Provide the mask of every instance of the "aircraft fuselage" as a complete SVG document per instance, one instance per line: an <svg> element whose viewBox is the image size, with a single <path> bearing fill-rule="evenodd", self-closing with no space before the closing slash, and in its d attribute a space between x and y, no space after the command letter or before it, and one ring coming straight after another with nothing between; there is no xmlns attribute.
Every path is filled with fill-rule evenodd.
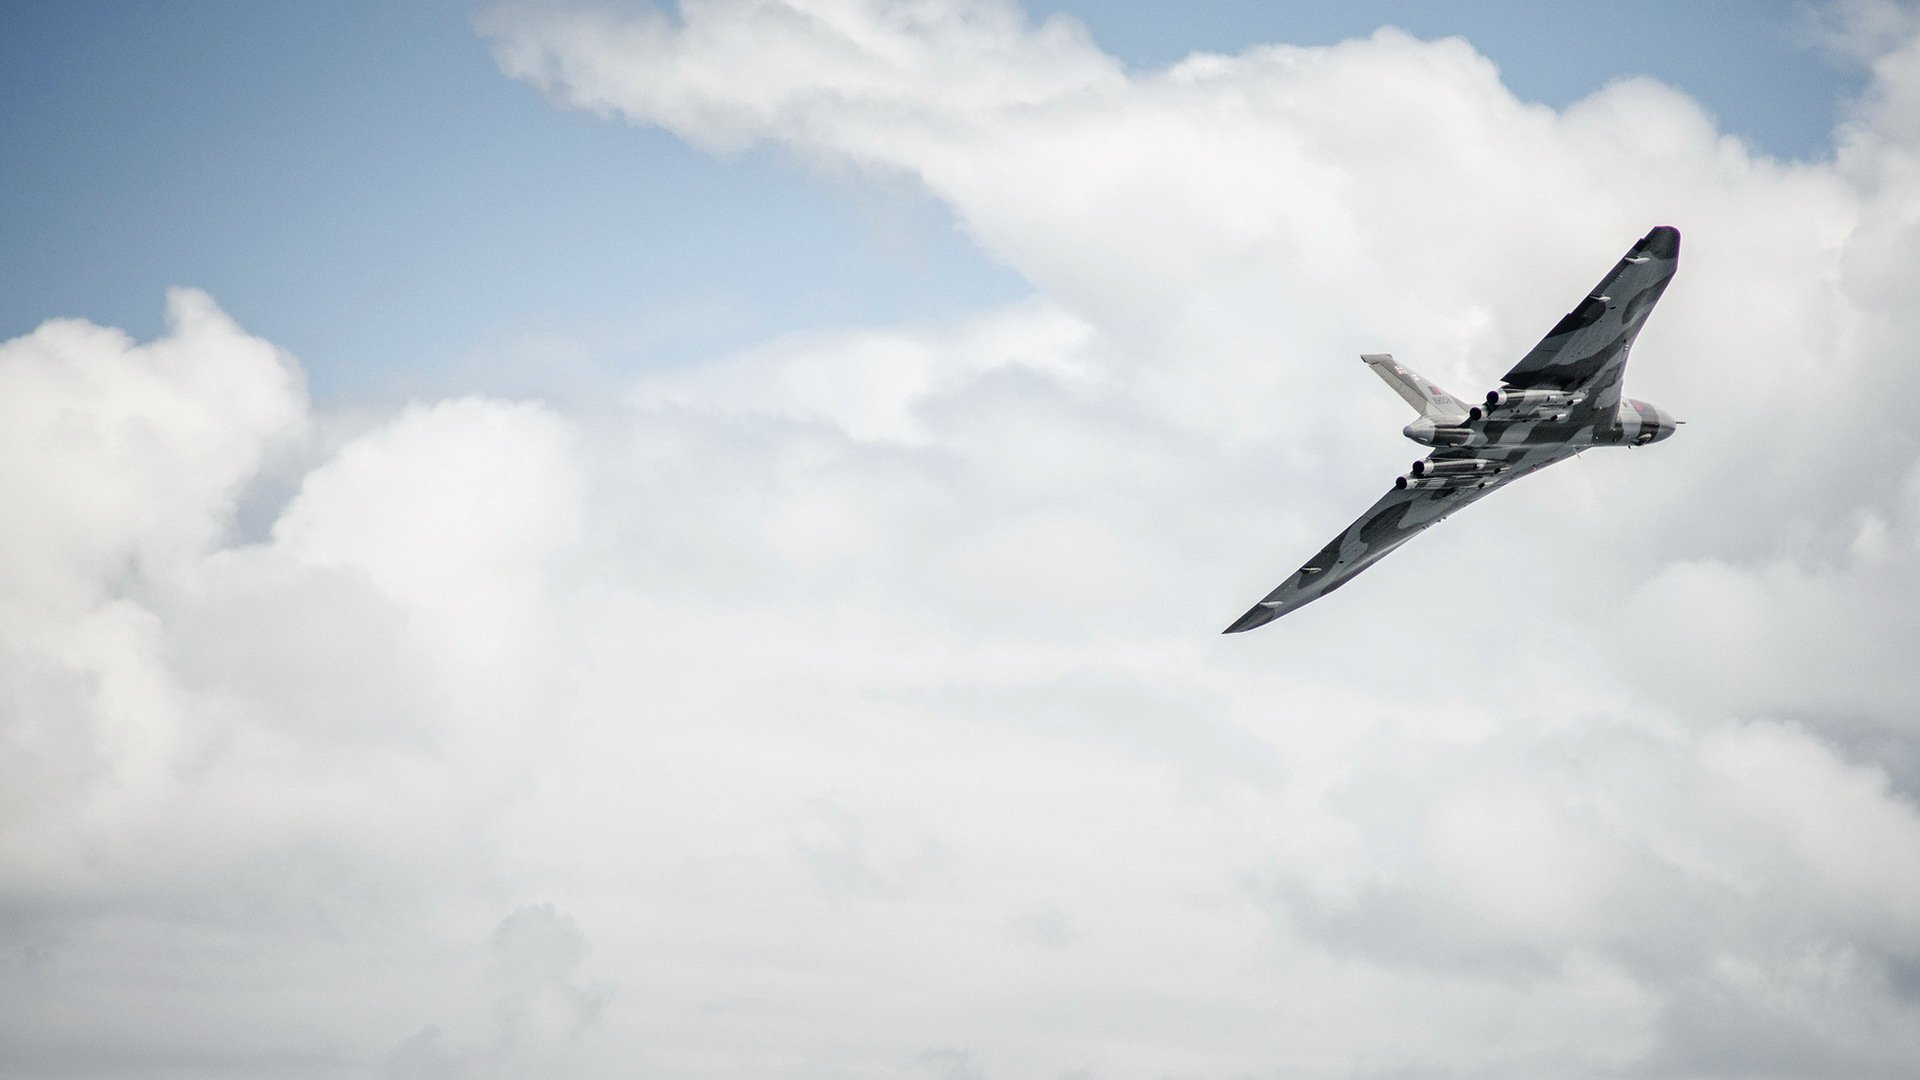
<svg viewBox="0 0 1920 1080"><path fill-rule="evenodd" d="M1497 409L1452 425L1421 418L1403 428L1405 437L1428 447L1468 450L1487 447L1522 448L1547 445L1577 449L1599 446L1639 446L1671 437L1679 422L1664 410L1642 401L1623 399L1608 422L1590 412L1583 414L1573 406L1525 407L1518 416Z"/></svg>

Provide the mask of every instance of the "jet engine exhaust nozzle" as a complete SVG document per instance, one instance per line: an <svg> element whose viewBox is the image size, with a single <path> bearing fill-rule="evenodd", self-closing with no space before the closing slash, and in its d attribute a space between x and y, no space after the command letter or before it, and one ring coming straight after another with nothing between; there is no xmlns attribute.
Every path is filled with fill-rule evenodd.
<svg viewBox="0 0 1920 1080"><path fill-rule="evenodd" d="M1476 458L1457 458L1436 460L1418 460L1413 463L1409 474L1415 478L1434 476L1483 475L1497 472L1501 467L1499 462Z"/></svg>
<svg viewBox="0 0 1920 1080"><path fill-rule="evenodd" d="M1424 476L1402 475L1395 479L1394 484L1397 490L1452 489L1478 486L1489 481L1482 475L1474 474L1466 475L1428 475Z"/></svg>

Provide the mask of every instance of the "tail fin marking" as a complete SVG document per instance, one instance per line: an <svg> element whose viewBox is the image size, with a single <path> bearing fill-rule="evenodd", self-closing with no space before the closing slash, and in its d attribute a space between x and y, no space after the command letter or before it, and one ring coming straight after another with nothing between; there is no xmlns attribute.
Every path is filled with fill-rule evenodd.
<svg viewBox="0 0 1920 1080"><path fill-rule="evenodd" d="M1389 354L1363 354L1361 359L1402 398L1425 418L1439 424L1458 424L1466 421L1469 414L1466 406L1442 389L1397 361Z"/></svg>

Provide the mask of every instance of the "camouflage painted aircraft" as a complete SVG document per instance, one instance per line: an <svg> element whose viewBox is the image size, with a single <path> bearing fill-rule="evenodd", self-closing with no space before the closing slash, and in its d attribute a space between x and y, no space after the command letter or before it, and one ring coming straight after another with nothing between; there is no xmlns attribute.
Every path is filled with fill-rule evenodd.
<svg viewBox="0 0 1920 1080"><path fill-rule="evenodd" d="M1261 626L1336 589L1423 530L1505 484L1597 446L1640 446L1669 437L1681 422L1652 405L1621 397L1621 383L1633 340L1676 271L1680 236L1675 228L1660 225L1637 242L1595 289L1504 376L1502 388L1487 393L1484 403L1469 407L1387 355L1365 355L1361 358L1421 415L1402 432L1434 451L1395 480L1393 489L1225 632L1235 633Z"/></svg>

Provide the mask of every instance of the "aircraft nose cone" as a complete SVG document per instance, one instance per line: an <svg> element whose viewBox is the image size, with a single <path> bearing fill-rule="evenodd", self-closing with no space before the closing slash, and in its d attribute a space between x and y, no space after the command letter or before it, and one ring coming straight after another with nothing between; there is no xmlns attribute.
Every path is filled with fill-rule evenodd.
<svg viewBox="0 0 1920 1080"><path fill-rule="evenodd" d="M1657 424L1653 441L1659 441L1672 436L1684 421L1678 420L1665 410L1655 409Z"/></svg>

